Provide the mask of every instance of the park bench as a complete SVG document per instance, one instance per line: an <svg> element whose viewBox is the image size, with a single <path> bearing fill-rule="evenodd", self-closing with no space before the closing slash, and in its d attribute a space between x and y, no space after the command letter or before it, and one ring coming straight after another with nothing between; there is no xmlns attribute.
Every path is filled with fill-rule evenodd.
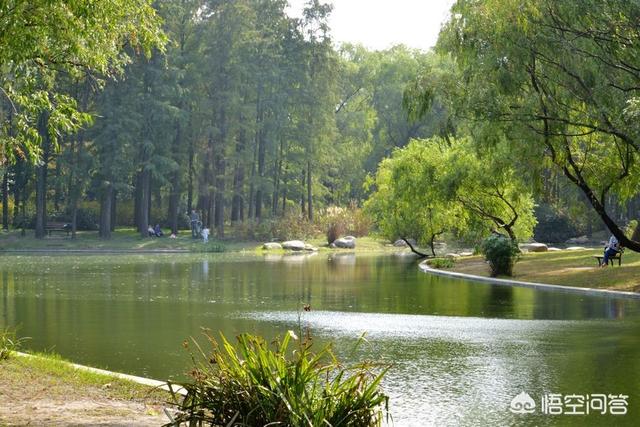
<svg viewBox="0 0 640 427"><path fill-rule="evenodd" d="M620 250L616 255L609 258L608 262L612 267L614 264L614 260L618 260L618 263L620 267L621 265L622 254L624 253L624 248L620 248ZM597 255L593 257L597 260L599 266L601 266L603 261L604 255Z"/></svg>
<svg viewBox="0 0 640 427"><path fill-rule="evenodd" d="M59 222L48 222L45 226L45 230L48 235L51 236L51 233L60 231L61 232L66 232L68 237L70 230L71 232L71 225L67 223Z"/></svg>

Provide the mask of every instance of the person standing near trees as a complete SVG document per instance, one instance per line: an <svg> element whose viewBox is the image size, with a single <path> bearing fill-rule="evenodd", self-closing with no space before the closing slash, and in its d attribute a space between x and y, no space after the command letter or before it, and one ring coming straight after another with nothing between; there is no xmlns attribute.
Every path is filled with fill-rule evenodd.
<svg viewBox="0 0 640 427"><path fill-rule="evenodd" d="M190 217L191 225L192 237L197 239L200 235L200 229L202 225L199 215L194 208L191 212Z"/></svg>

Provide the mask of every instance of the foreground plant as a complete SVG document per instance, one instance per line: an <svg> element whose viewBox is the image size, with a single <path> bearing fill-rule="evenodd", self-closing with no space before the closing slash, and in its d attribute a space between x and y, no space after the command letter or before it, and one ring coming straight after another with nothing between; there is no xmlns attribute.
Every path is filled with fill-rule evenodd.
<svg viewBox="0 0 640 427"><path fill-rule="evenodd" d="M272 347L261 337L245 334L238 336L236 348L221 335L221 344L207 332L206 335L213 348L208 356L197 343L193 341L202 359L194 358L195 368L191 373L194 382L185 386L187 394L178 405L181 412L167 425L176 426L185 422L192 425L227 426L262 426L266 425L307 426L380 426L386 413L388 418L388 398L378 387L388 368L379 364L361 363L347 368L340 364L328 345L317 353L312 352L310 341L300 342L290 351L291 340L298 341L298 337L290 330L280 342L276 341Z"/></svg>

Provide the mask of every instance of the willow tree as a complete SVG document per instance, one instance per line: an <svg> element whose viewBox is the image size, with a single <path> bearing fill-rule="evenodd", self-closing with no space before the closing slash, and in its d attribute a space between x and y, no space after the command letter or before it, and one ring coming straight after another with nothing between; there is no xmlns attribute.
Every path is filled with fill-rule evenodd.
<svg viewBox="0 0 640 427"><path fill-rule="evenodd" d="M534 202L530 185L524 179L507 155L508 149L503 142L484 152L478 152L470 138L450 139L443 162L446 166L441 177L441 188L447 199L460 203L462 209L471 220L468 228L471 232L475 227L476 234L485 233L490 229L505 232L512 241L528 239L532 235L536 220L534 216Z"/></svg>
<svg viewBox="0 0 640 427"><path fill-rule="evenodd" d="M462 230L466 225L466 218L459 203L445 196L441 180L445 169L446 148L437 141L415 140L405 147L396 149L391 157L383 160L380 164L374 181L369 184L374 190L365 204L365 209L369 212L384 235L390 239L402 238L416 254L423 256L429 256L415 249L410 241L415 240L418 245L429 245L432 256L435 256L435 239L444 233L455 229Z"/></svg>
<svg viewBox="0 0 640 427"><path fill-rule="evenodd" d="M531 168L547 163L559 171L584 194L593 209L623 246L640 252L640 229L630 239L611 212L608 202L612 193L621 204L640 193L640 128L636 119L640 88L640 4L636 2L581 0L562 1L542 0L492 0L476 1L458 0L452 8L452 19L442 28L437 47L439 52L452 55L460 69L459 90L450 101L452 110L471 123L475 139L480 144L489 144L505 135L513 142L512 158L519 159L529 156Z"/></svg>

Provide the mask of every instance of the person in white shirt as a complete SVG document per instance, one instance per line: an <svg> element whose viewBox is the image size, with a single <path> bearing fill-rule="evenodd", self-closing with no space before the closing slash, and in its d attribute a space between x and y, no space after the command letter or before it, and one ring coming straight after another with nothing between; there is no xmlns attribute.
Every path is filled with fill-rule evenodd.
<svg viewBox="0 0 640 427"><path fill-rule="evenodd" d="M609 240L608 244L606 245L603 260L601 267L606 267L610 258L616 255L620 250L620 246L619 242L616 237L612 235Z"/></svg>
<svg viewBox="0 0 640 427"><path fill-rule="evenodd" d="M209 229L205 227L205 228L202 229L201 234L203 238L203 242L206 243L208 242L208 239L210 231Z"/></svg>

